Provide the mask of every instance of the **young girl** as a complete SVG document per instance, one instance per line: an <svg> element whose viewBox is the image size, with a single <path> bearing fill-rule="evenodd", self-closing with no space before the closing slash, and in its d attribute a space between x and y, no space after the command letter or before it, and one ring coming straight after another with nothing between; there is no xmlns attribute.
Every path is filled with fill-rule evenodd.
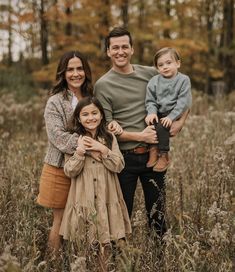
<svg viewBox="0 0 235 272"><path fill-rule="evenodd" d="M64 239L72 241L81 242L87 241L91 244L99 242L102 246L108 244L112 241L116 241L120 239L125 238L126 234L131 232L131 226L126 206L122 194L117 175L124 168L124 161L115 137L106 130L106 122L103 108L98 100L93 97L87 97L79 101L74 113L72 123L72 131L80 135L78 141L78 146L73 156L66 156L66 161L64 167L65 174L71 178L71 185L61 225L60 232ZM90 151L95 151L100 153L100 157L96 160L91 157L86 155Z"/></svg>

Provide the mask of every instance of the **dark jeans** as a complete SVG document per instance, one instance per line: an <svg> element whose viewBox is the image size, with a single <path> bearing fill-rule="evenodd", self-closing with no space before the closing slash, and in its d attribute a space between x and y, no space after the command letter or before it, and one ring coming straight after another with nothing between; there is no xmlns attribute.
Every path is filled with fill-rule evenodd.
<svg viewBox="0 0 235 272"><path fill-rule="evenodd" d="M131 217L133 206L133 201L138 179L139 177L143 189L148 220L149 226L154 228L154 229L159 236L161 236L165 233L166 229L165 216L165 172L155 172L150 168L145 167L148 160L149 153L141 154L128 153L124 155L125 163L125 167L122 172L118 175L124 199L126 203L129 215Z"/></svg>
<svg viewBox="0 0 235 272"><path fill-rule="evenodd" d="M159 151L164 152L168 152L170 149L169 145L169 141L170 137L169 128L164 127L160 122L154 124L157 135L158 141L159 142L155 145L157 146Z"/></svg>

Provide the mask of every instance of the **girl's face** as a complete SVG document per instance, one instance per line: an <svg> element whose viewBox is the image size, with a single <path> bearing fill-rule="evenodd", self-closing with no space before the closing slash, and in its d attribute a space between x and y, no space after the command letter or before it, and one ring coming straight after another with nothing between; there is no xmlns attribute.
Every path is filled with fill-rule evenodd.
<svg viewBox="0 0 235 272"><path fill-rule="evenodd" d="M80 59L76 57L74 57L69 60L65 74L66 82L67 80L68 89L73 92L76 93L76 91L80 90L81 87L85 80L85 71L84 71L82 63Z"/></svg>
<svg viewBox="0 0 235 272"><path fill-rule="evenodd" d="M84 128L92 134L92 136L94 136L96 132L97 128L100 124L102 119L102 116L100 111L93 103L91 104L86 106L82 108L81 112L80 110L79 118L80 122Z"/></svg>
<svg viewBox="0 0 235 272"><path fill-rule="evenodd" d="M157 61L157 69L158 71L163 77L168 78L172 78L177 74L178 70L179 67L180 69L180 61L178 61L169 53L162 55Z"/></svg>

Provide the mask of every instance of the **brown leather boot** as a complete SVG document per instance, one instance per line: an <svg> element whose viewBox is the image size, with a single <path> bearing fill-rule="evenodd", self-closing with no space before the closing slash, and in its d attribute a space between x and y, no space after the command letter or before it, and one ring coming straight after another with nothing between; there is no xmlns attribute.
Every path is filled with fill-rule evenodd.
<svg viewBox="0 0 235 272"><path fill-rule="evenodd" d="M149 159L146 165L146 166L150 168L151 167L152 167L156 164L158 157L158 150L156 146L151 146L149 152Z"/></svg>
<svg viewBox="0 0 235 272"><path fill-rule="evenodd" d="M165 171L168 167L170 162L169 157L167 152L165 153L160 153L158 154L158 158L157 162L154 166L152 171L161 172Z"/></svg>

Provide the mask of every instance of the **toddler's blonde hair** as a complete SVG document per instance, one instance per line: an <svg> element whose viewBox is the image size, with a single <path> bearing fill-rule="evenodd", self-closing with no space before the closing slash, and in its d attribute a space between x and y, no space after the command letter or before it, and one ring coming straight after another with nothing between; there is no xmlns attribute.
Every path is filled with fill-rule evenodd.
<svg viewBox="0 0 235 272"><path fill-rule="evenodd" d="M168 47L164 47L157 51L154 57L154 66L157 67L157 63L159 58L163 55L170 53L173 58L177 61L180 61L180 57L178 53L174 48Z"/></svg>

